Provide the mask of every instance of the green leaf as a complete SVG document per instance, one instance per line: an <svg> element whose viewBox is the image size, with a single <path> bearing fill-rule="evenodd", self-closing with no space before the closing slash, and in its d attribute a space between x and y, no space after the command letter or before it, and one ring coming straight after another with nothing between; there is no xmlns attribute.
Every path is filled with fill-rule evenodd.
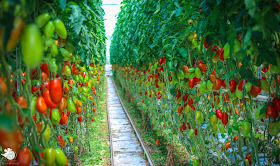
<svg viewBox="0 0 280 166"><path fill-rule="evenodd" d="M261 106L261 109L259 113L259 116L265 113L266 113L267 109L267 107L268 106L265 105Z"/></svg>
<svg viewBox="0 0 280 166"><path fill-rule="evenodd" d="M68 0L59 0L59 3L62 10L64 11L66 7L66 1Z"/></svg>
<svg viewBox="0 0 280 166"><path fill-rule="evenodd" d="M235 70L234 70L230 72L225 75L224 75L222 79L225 79L230 77L234 74L239 72L241 70L239 69Z"/></svg>
<svg viewBox="0 0 280 166"><path fill-rule="evenodd" d="M70 25L71 24L73 28L77 35L79 35L80 32L83 24L84 23L82 22L86 20L84 15L83 15L79 6L77 5L70 5L70 8L72 8L72 13L69 18L70 22L71 21Z"/></svg>
<svg viewBox="0 0 280 166"><path fill-rule="evenodd" d="M230 126L228 129L228 134L230 135L232 132L232 128Z"/></svg>
<svg viewBox="0 0 280 166"><path fill-rule="evenodd" d="M245 3L246 9L249 10L248 13L251 17L255 17L255 13L257 9L256 4L254 0L246 0L244 1Z"/></svg>
<svg viewBox="0 0 280 166"><path fill-rule="evenodd" d="M186 49L187 48L182 47L179 49L179 53L184 57L187 58L188 57L188 53Z"/></svg>

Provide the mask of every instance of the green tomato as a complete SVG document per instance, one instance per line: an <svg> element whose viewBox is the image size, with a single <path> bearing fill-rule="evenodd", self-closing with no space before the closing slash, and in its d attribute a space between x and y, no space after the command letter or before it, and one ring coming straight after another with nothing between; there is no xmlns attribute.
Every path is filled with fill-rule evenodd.
<svg viewBox="0 0 280 166"><path fill-rule="evenodd" d="M23 33L21 39L21 45L23 60L27 67L31 68L31 69L37 66L41 62L43 55L43 44L42 39L39 28L34 24L29 24L24 28Z"/></svg>
<svg viewBox="0 0 280 166"><path fill-rule="evenodd" d="M86 71L86 67L84 66L82 67L80 67L81 72L85 72Z"/></svg>
<svg viewBox="0 0 280 166"><path fill-rule="evenodd" d="M218 120L217 116L216 115L212 115L210 119L210 123L213 125L217 124Z"/></svg>
<svg viewBox="0 0 280 166"><path fill-rule="evenodd" d="M36 109L37 97L35 96L33 96L31 100L31 114L33 117L36 113Z"/></svg>
<svg viewBox="0 0 280 166"><path fill-rule="evenodd" d="M66 39L67 37L67 32L64 24L61 20L57 19L54 23L55 23L55 31L59 37L63 38L61 39Z"/></svg>
<svg viewBox="0 0 280 166"><path fill-rule="evenodd" d="M49 67L51 72L57 72L58 68L57 64L56 63L56 59L55 58L51 58L50 60Z"/></svg>
<svg viewBox="0 0 280 166"><path fill-rule="evenodd" d="M269 131L270 135L275 136L280 132L279 129L280 131L278 122L270 122L269 125Z"/></svg>
<svg viewBox="0 0 280 166"><path fill-rule="evenodd" d="M229 43L225 43L227 44L223 47L224 53L224 58L226 59L230 57L230 47Z"/></svg>
<svg viewBox="0 0 280 166"><path fill-rule="evenodd" d="M202 112L201 115L199 119L198 118L198 123L201 124L204 120L204 116Z"/></svg>
<svg viewBox="0 0 280 166"><path fill-rule="evenodd" d="M212 131L217 131L218 127L217 123L216 125L215 123L212 127Z"/></svg>
<svg viewBox="0 0 280 166"><path fill-rule="evenodd" d="M189 111L187 114L187 120L190 120L191 118L191 113Z"/></svg>
<svg viewBox="0 0 280 166"><path fill-rule="evenodd" d="M184 106L184 113L186 113L186 114L190 112L190 108L191 109L189 105L188 104L185 108Z"/></svg>
<svg viewBox="0 0 280 166"><path fill-rule="evenodd" d="M195 120L198 120L201 116L201 112L200 111L196 111L195 114Z"/></svg>
<svg viewBox="0 0 280 166"><path fill-rule="evenodd" d="M242 91L238 90L238 87L237 87L234 93L235 93L235 94L240 100L242 97Z"/></svg>
<svg viewBox="0 0 280 166"><path fill-rule="evenodd" d="M51 47L50 48L50 52L53 58L54 57L58 54L58 49L55 43L53 42Z"/></svg>
<svg viewBox="0 0 280 166"><path fill-rule="evenodd" d="M82 83L84 79L82 76L83 75L77 75L79 76L79 79Z"/></svg>
<svg viewBox="0 0 280 166"><path fill-rule="evenodd" d="M74 152L77 153L78 153L78 149L77 145L74 149Z"/></svg>
<svg viewBox="0 0 280 166"><path fill-rule="evenodd" d="M66 76L70 76L71 74L71 70L69 66L67 65L65 65L65 69L64 72ZM77 81L79 80L74 79Z"/></svg>
<svg viewBox="0 0 280 166"><path fill-rule="evenodd" d="M44 13L42 14L37 17L36 16L35 22L38 27L38 28L42 28L50 19L52 17L48 14L50 13Z"/></svg>
<svg viewBox="0 0 280 166"><path fill-rule="evenodd" d="M265 92L269 92L270 87L268 82L265 80L262 79L260 80L261 84L261 89Z"/></svg>
<svg viewBox="0 0 280 166"><path fill-rule="evenodd" d="M55 26L53 22L51 21L49 21L45 27L44 30L44 34L47 40L48 39L49 39L53 37L55 30Z"/></svg>
<svg viewBox="0 0 280 166"><path fill-rule="evenodd" d="M244 136L247 136L249 134L250 130L250 123L248 121L244 121L243 123L242 121L242 131Z"/></svg>
<svg viewBox="0 0 280 166"><path fill-rule="evenodd" d="M51 133L51 130L49 125L47 125L46 129L42 135L43 135L43 139L46 143L47 142L50 140ZM44 128L45 127L41 128L44 129Z"/></svg>
<svg viewBox="0 0 280 166"><path fill-rule="evenodd" d="M71 113L75 113L76 111L75 105L72 99L70 98L68 98L67 103L67 108L70 112ZM75 101L76 101L76 100L75 99Z"/></svg>
<svg viewBox="0 0 280 166"><path fill-rule="evenodd" d="M277 65L272 65L270 69L271 72L275 74L276 74L280 73L280 59L278 56L277 58Z"/></svg>
<svg viewBox="0 0 280 166"><path fill-rule="evenodd" d="M195 67L195 75L197 78L201 78L202 76L201 70L197 67L196 69Z"/></svg>
<svg viewBox="0 0 280 166"><path fill-rule="evenodd" d="M189 73L189 79L192 79L196 76L194 72L193 73Z"/></svg>
<svg viewBox="0 0 280 166"><path fill-rule="evenodd" d="M223 124L220 124L218 125L220 133L223 134L225 133L225 128Z"/></svg>
<svg viewBox="0 0 280 166"><path fill-rule="evenodd" d="M237 97L235 91L233 93L229 93L230 99L235 100Z"/></svg>
<svg viewBox="0 0 280 166"><path fill-rule="evenodd" d="M50 47L54 44L56 43L50 38L51 39L47 39L43 40L45 41L45 47Z"/></svg>
<svg viewBox="0 0 280 166"><path fill-rule="evenodd" d="M47 148L46 150L45 148L44 154L44 158L46 161L46 166L54 166L56 157L56 153L55 149L51 148Z"/></svg>
<svg viewBox="0 0 280 166"><path fill-rule="evenodd" d="M89 79L88 75L86 75L84 79L84 83L86 83Z"/></svg>
<svg viewBox="0 0 280 166"><path fill-rule="evenodd" d="M70 58L70 53L65 49L64 48L60 48L60 51L63 57L66 58Z"/></svg>
<svg viewBox="0 0 280 166"><path fill-rule="evenodd" d="M78 75L74 75L74 80L77 82L81 81L79 80L79 76Z"/></svg>
<svg viewBox="0 0 280 166"><path fill-rule="evenodd" d="M207 87L208 91L212 91L213 87L213 83L209 80L207 82Z"/></svg>
<svg viewBox="0 0 280 166"><path fill-rule="evenodd" d="M53 111L52 109L51 115L51 119L52 123L56 125L59 124L61 117L60 113L58 109L54 109Z"/></svg>
<svg viewBox="0 0 280 166"><path fill-rule="evenodd" d="M194 68L190 68L187 70L191 73L195 72L195 69Z"/></svg>
<svg viewBox="0 0 280 166"><path fill-rule="evenodd" d="M89 88L88 88L84 86L83 85L82 90L85 94L86 93L89 92Z"/></svg>
<svg viewBox="0 0 280 166"><path fill-rule="evenodd" d="M66 157L62 150L60 148L56 148L55 151L56 152L55 155L55 160L56 166L65 166L65 165L67 161Z"/></svg>
<svg viewBox="0 0 280 166"><path fill-rule="evenodd" d="M193 136L194 134L194 129L190 129L189 134L189 136Z"/></svg>
<svg viewBox="0 0 280 166"><path fill-rule="evenodd" d="M204 93L206 91L207 87L207 83L205 81L203 82L202 83L200 87L200 93Z"/></svg>
<svg viewBox="0 0 280 166"><path fill-rule="evenodd" d="M177 78L180 79L184 79L184 73L181 69L177 75Z"/></svg>
<svg viewBox="0 0 280 166"><path fill-rule="evenodd" d="M252 84L249 82L248 81L245 85L245 88L247 93L251 91L252 87Z"/></svg>

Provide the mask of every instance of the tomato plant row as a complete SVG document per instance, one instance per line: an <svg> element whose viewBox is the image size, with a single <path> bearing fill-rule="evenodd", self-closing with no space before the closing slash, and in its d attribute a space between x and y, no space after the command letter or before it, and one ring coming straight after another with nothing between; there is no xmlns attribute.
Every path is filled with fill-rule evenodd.
<svg viewBox="0 0 280 166"><path fill-rule="evenodd" d="M5 149L10 148L16 153L16 158L12 160L2 160L3 164L29 166L34 159L40 165L52 166L53 165L62 166L75 163L74 154L90 149L88 141L85 137L89 124L93 122L101 88L101 83L104 79L105 47L105 34L103 18L104 13L101 7L101 1L89 1L82 3L59 1L48 2L44 1L11 1L3 0L0 5L0 16L1 20L0 35L0 54L1 58L0 71L0 148L3 153Z"/></svg>
<svg viewBox="0 0 280 166"><path fill-rule="evenodd" d="M145 113L149 116L154 129L162 136L167 136L169 140L181 141L190 155L192 165L215 165L219 164L230 165L275 163L279 162L280 102L279 84L280 79L279 32L279 15L280 11L278 2L265 1L257 2L248 0L228 2L224 1L192 1L177 0L173 1L124 1L113 36L110 52L115 78L119 80L124 88L129 91L135 101L140 104ZM267 101L257 101L262 96L266 96Z"/></svg>

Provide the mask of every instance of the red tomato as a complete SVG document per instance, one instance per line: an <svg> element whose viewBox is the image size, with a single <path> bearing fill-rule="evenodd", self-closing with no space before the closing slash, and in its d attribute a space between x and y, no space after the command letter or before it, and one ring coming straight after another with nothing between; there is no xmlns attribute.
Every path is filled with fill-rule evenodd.
<svg viewBox="0 0 280 166"><path fill-rule="evenodd" d="M94 117L91 118L92 122L94 121Z"/></svg>
<svg viewBox="0 0 280 166"><path fill-rule="evenodd" d="M192 88L190 89L194 88L195 84L195 80L194 79L190 79L189 82L189 88Z"/></svg>
<svg viewBox="0 0 280 166"><path fill-rule="evenodd" d="M211 43L207 44L209 43L206 43L206 37L203 43L204 47L207 49L210 47Z"/></svg>
<svg viewBox="0 0 280 166"><path fill-rule="evenodd" d="M217 109L216 112L217 117L220 119L222 119L223 115L222 111L219 109Z"/></svg>
<svg viewBox="0 0 280 166"><path fill-rule="evenodd" d="M68 109L67 111L67 116L71 115L70 114L70 111Z"/></svg>
<svg viewBox="0 0 280 166"><path fill-rule="evenodd" d="M61 83L61 79L54 79L50 81L50 88L49 93L50 91L50 96L52 100L55 104L57 104L61 101L63 94L62 86Z"/></svg>
<svg viewBox="0 0 280 166"><path fill-rule="evenodd" d="M31 153L27 147L24 147L24 148L20 150L17 157L17 161L20 166L29 166L31 162L32 157Z"/></svg>
<svg viewBox="0 0 280 166"><path fill-rule="evenodd" d="M47 81L48 83L49 79L49 75L43 71L41 72L41 76L42 82L43 82Z"/></svg>
<svg viewBox="0 0 280 166"><path fill-rule="evenodd" d="M65 146L65 142L63 138L61 136L57 136L59 144L60 147L64 147Z"/></svg>
<svg viewBox="0 0 280 166"><path fill-rule="evenodd" d="M63 125L67 124L67 115L64 111L63 113L62 111L61 116L60 124Z"/></svg>
<svg viewBox="0 0 280 166"><path fill-rule="evenodd" d="M201 71L202 73L206 73L207 69L206 70L206 65L202 64L204 63L199 63L198 67Z"/></svg>
<svg viewBox="0 0 280 166"><path fill-rule="evenodd" d="M245 159L247 159L250 165L251 166L252 164L251 158L251 154L247 154L249 155L246 155Z"/></svg>
<svg viewBox="0 0 280 166"><path fill-rule="evenodd" d="M228 115L225 111L222 115L222 123L226 126L228 122Z"/></svg>
<svg viewBox="0 0 280 166"><path fill-rule="evenodd" d="M58 106L59 111L62 112L66 109L67 105L67 101L66 98L63 97L60 102Z"/></svg>
<svg viewBox="0 0 280 166"><path fill-rule="evenodd" d="M156 143L158 146L160 143L160 142L157 138Z"/></svg>
<svg viewBox="0 0 280 166"><path fill-rule="evenodd" d="M52 101L50 97L49 90L45 90L42 94L48 108L52 109L56 108L56 104Z"/></svg>
<svg viewBox="0 0 280 166"><path fill-rule="evenodd" d="M225 79L221 79L221 85L225 90L227 87L225 83Z"/></svg>
<svg viewBox="0 0 280 166"><path fill-rule="evenodd" d="M194 135L197 135L198 133L197 129L195 127L194 129Z"/></svg>
<svg viewBox="0 0 280 166"><path fill-rule="evenodd" d="M228 143L225 143L225 146L226 150L230 148L231 147L230 142L226 142Z"/></svg>
<svg viewBox="0 0 280 166"><path fill-rule="evenodd" d="M213 90L219 90L221 87L221 80L220 79L216 79L213 83Z"/></svg>
<svg viewBox="0 0 280 166"><path fill-rule="evenodd" d="M36 107L38 112L41 113L45 113L47 110L47 106L45 101L43 97L41 97L41 96L37 98Z"/></svg>
<svg viewBox="0 0 280 166"><path fill-rule="evenodd" d="M231 93L232 93L236 90L237 82L234 80L230 80L229 83Z"/></svg>
<svg viewBox="0 0 280 166"><path fill-rule="evenodd" d="M275 110L279 113L280 113L280 99L278 98L274 98L272 102L273 102L273 106Z"/></svg>
<svg viewBox="0 0 280 166"><path fill-rule="evenodd" d="M82 120L82 116L79 116L78 119L78 120L81 124Z"/></svg>
<svg viewBox="0 0 280 166"><path fill-rule="evenodd" d="M267 106L266 117L269 117L275 119L278 117L278 113L274 108L272 105L268 105L270 106Z"/></svg>
<svg viewBox="0 0 280 166"><path fill-rule="evenodd" d="M41 67L41 71L45 73L45 75L46 73L48 78L50 75L48 66L45 62L41 65L40 69Z"/></svg>
<svg viewBox="0 0 280 166"><path fill-rule="evenodd" d="M20 149L20 140L21 142L19 135L19 134L16 130L12 131L6 131L2 129L0 129L0 144L3 150L4 149L11 148L14 152L18 153Z"/></svg>
<svg viewBox="0 0 280 166"><path fill-rule="evenodd" d="M86 76L86 72L83 72L82 75L84 78Z"/></svg>
<svg viewBox="0 0 280 166"><path fill-rule="evenodd" d="M252 88L250 92L251 96L256 97L257 97L257 96L261 91L261 87L260 89L261 85L259 79L258 81L259 87L257 87L254 85L252 85Z"/></svg>

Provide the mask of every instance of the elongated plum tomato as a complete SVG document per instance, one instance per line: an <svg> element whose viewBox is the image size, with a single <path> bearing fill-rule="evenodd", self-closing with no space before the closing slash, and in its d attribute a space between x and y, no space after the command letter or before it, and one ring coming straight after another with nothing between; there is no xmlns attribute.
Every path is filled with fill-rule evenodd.
<svg viewBox="0 0 280 166"><path fill-rule="evenodd" d="M35 22L38 27L41 28L49 21L51 17L49 13L44 13L42 14L37 17L36 16Z"/></svg>
<svg viewBox="0 0 280 166"><path fill-rule="evenodd" d="M29 166L32 160L32 156L30 150L26 147L24 147L24 148L20 150L17 157L17 161L20 166Z"/></svg>
<svg viewBox="0 0 280 166"><path fill-rule="evenodd" d="M3 95L5 98L7 96L8 88L7 90L7 85L4 79L0 76L0 89L1 93L0 91L0 97Z"/></svg>
<svg viewBox="0 0 280 166"><path fill-rule="evenodd" d="M47 106L45 101L43 97L41 97L41 96L37 98L36 107L38 112L41 113L45 113L47 110Z"/></svg>
<svg viewBox="0 0 280 166"><path fill-rule="evenodd" d="M63 94L62 86L61 81L60 79L54 79L50 81L50 96L52 100L55 104L59 104L62 98Z"/></svg>
<svg viewBox="0 0 280 166"><path fill-rule="evenodd" d="M20 18L18 17L17 16L14 20L13 28L9 39L6 47L6 50L9 52L14 49L16 45L20 39L24 25L24 21ZM3 43L2 38L3 40L3 34L5 33L4 28L0 28L0 51L3 50Z"/></svg>
<svg viewBox="0 0 280 166"><path fill-rule="evenodd" d="M219 109L217 109L216 112L216 116L220 119L222 119L223 114L221 110Z"/></svg>
<svg viewBox="0 0 280 166"><path fill-rule="evenodd" d="M57 19L54 23L55 23L55 31L59 37L63 38L61 39L66 39L67 37L67 32L64 24L61 20Z"/></svg>
<svg viewBox="0 0 280 166"><path fill-rule="evenodd" d="M42 39L39 28L34 24L28 24L24 29L21 40L21 46L23 58L23 60L27 67L32 68L36 67L41 61L42 60L43 52L43 46Z"/></svg>
<svg viewBox="0 0 280 166"><path fill-rule="evenodd" d="M52 109L56 108L56 104L51 100L49 90L45 90L42 94L44 99L46 103L48 108Z"/></svg>

